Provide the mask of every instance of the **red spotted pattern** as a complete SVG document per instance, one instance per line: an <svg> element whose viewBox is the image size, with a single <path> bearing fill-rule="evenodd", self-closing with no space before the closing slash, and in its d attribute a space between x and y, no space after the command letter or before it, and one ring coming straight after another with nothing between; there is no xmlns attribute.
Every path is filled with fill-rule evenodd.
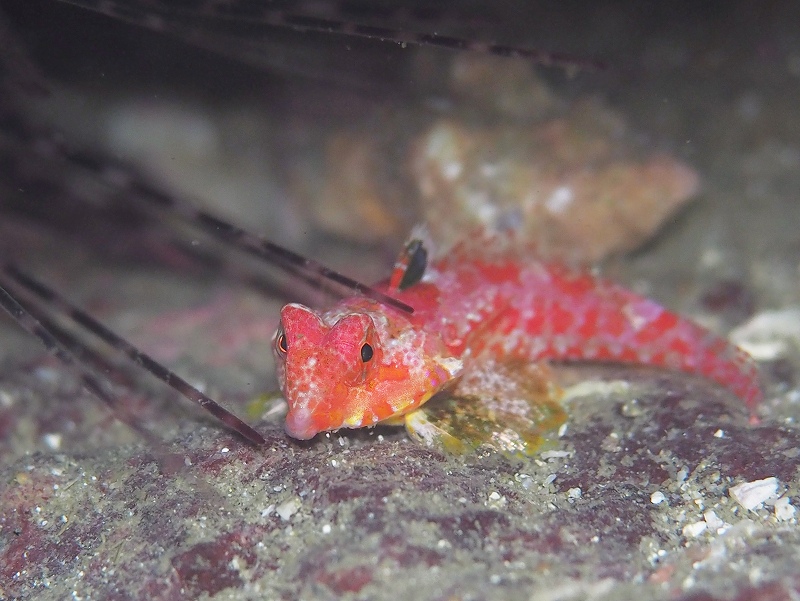
<svg viewBox="0 0 800 601"><path fill-rule="evenodd" d="M279 379L289 405L288 432L296 436L302 421L304 438L323 430L374 425L378 420L396 422L469 368L469 361L487 357L493 360L556 361L597 361L643 365L682 371L706 377L731 390L752 409L762 400L757 367L748 354L702 327L629 290L585 272L497 253L490 260L457 250L429 266L422 281L400 291L387 281L375 287L414 307L412 315L361 297L347 298L320 315L294 304L283 313L283 327L289 339L289 353L279 354ZM353 332L361 338L352 340L336 334L355 314L369 319L375 364L363 370L363 377L344 383L344 363L354 363L363 339L360 328ZM392 373L391 387L380 375ZM296 356L291 355L293 344L300 347ZM325 406L325 416L314 409Z"/></svg>

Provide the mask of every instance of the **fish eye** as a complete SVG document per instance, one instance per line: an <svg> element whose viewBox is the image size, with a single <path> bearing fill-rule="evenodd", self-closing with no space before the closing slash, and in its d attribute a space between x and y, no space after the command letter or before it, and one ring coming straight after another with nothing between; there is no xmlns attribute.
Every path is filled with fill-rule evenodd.
<svg viewBox="0 0 800 601"><path fill-rule="evenodd" d="M282 328L278 332L275 344L277 352L282 356L288 354L288 344L286 336ZM362 353L363 356L363 350Z"/></svg>
<svg viewBox="0 0 800 601"><path fill-rule="evenodd" d="M360 355L361 353L361 358L362 362L366 363L370 361L373 357L374 353L373 349L371 345L365 342L361 348Z"/></svg>

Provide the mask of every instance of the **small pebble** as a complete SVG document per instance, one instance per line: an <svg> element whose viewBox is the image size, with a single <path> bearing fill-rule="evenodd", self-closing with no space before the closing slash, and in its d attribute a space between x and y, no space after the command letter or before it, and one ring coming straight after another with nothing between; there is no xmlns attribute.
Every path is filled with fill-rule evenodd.
<svg viewBox="0 0 800 601"><path fill-rule="evenodd" d="M716 514L713 510L709 510L703 513L704 519L707 524L709 528L716 531L725 526L725 522L720 518Z"/></svg>
<svg viewBox="0 0 800 601"><path fill-rule="evenodd" d="M301 508L301 500L298 498L293 498L277 506L275 510L282 520L287 521Z"/></svg>
<svg viewBox="0 0 800 601"><path fill-rule="evenodd" d="M621 412L624 417L638 417L644 414L644 409L639 399L633 398L623 403L621 407Z"/></svg>
<svg viewBox="0 0 800 601"><path fill-rule="evenodd" d="M505 507L507 503L507 500L505 496L496 491L494 491L488 495L488 500L485 506L496 509L501 509Z"/></svg>
<svg viewBox="0 0 800 601"><path fill-rule="evenodd" d="M682 532L685 537L690 538L694 538L698 536L704 532L709 525L704 521L697 521L699 522L690 523L683 527Z"/></svg>
<svg viewBox="0 0 800 601"><path fill-rule="evenodd" d="M59 450L61 446L62 440L62 435L57 433L49 433L42 436L44 443L52 450Z"/></svg>
<svg viewBox="0 0 800 601"><path fill-rule="evenodd" d="M792 519L795 517L796 509L790 502L789 497L782 497L775 501L774 508L775 518L781 521L787 521Z"/></svg>

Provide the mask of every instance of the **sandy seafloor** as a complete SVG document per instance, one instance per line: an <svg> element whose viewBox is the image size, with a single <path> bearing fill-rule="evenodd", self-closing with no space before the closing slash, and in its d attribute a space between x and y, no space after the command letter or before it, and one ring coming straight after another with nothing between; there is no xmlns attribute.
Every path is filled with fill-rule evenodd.
<svg viewBox="0 0 800 601"><path fill-rule="evenodd" d="M568 401L569 426L544 455L513 461L487 451L454 458L415 444L396 428L326 435L302 444L285 437L279 418L249 418L269 441L265 448L254 448L158 387L125 398L126 410L163 442L146 441L118 421L64 369L6 319L0 320L0 599L524 599L548 601L580 599L795 599L800 593L800 531L797 520L800 393L800 253L800 14L789 2L748 9L749 2L723 11L728 17L672 16L640 33L641 23L614 7L597 26L610 27L604 49L613 69L593 88L647 137L692 165L702 177L702 193L645 250L610 263L605 272L724 334L760 314L758 338L766 397L755 426L739 402L710 382L660 371L601 367L558 368L564 383L583 383L583 393ZM285 296L272 298L209 270L154 266L133 256L105 254L65 233L42 235L34 222L29 230L15 229L14 257L240 414L258 393L275 389L269 339ZM281 240L318 253L342 270L369 280L384 272L392 256L373 247L310 240L299 216ZM764 480L767 500L747 510L730 494L734 485ZM264 230L286 208L242 202L246 222ZM170 81L153 76L147 94L173 94ZM116 82L113 89L122 96L137 92ZM585 51L578 39L565 45Z"/></svg>

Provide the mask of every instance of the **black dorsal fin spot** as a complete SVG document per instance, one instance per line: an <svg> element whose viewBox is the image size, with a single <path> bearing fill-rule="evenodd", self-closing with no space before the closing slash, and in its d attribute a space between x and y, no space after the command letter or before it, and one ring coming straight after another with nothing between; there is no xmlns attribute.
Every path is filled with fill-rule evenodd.
<svg viewBox="0 0 800 601"><path fill-rule="evenodd" d="M427 267L428 257L428 252L422 241L418 239L414 239L408 243L405 249L405 253L408 261L407 266L398 286L398 290L404 290L419 282L422 278Z"/></svg>

